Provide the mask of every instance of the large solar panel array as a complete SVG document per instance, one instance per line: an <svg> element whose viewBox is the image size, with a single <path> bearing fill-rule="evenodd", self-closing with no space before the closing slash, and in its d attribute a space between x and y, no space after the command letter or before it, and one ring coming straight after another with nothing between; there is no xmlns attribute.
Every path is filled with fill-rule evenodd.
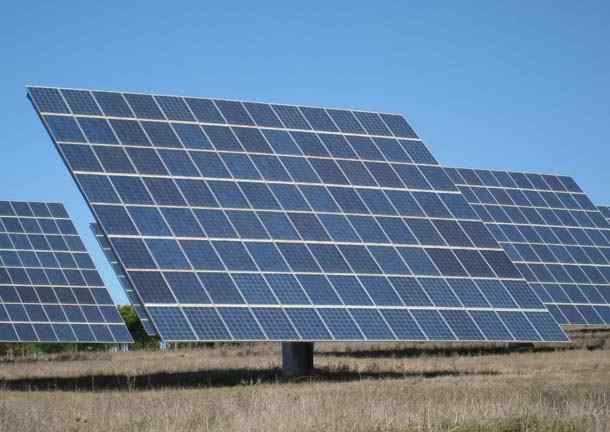
<svg viewBox="0 0 610 432"><path fill-rule="evenodd" d="M559 323L574 325L610 325L610 225L572 178L568 177L525 173L463 169L448 169L447 172L458 186L473 208L486 223L491 232L538 294Z"/></svg>
<svg viewBox="0 0 610 432"><path fill-rule="evenodd" d="M97 224L93 223L90 224L90 228L114 272L124 292L134 309L146 333L151 336L158 335L144 307L131 286L121 266L113 252L110 244Z"/></svg>
<svg viewBox="0 0 610 432"><path fill-rule="evenodd" d="M222 340L411 340L566 341L565 335L437 162L400 115L183 97L34 87L28 89L31 100L89 204L99 224L160 335L165 341Z"/></svg>
<svg viewBox="0 0 610 432"><path fill-rule="evenodd" d="M122 343L133 341L63 205L54 203L0 201L0 342L85 342Z"/></svg>

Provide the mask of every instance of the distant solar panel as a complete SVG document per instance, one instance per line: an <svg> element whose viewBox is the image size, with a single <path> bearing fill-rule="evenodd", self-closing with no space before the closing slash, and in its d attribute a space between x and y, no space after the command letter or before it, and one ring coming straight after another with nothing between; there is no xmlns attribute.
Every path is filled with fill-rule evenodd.
<svg viewBox="0 0 610 432"><path fill-rule="evenodd" d="M571 177L511 172L464 169L447 169L448 173L509 256L532 286L559 323L574 325L610 325L610 225Z"/></svg>
<svg viewBox="0 0 610 432"><path fill-rule="evenodd" d="M129 343L132 339L63 205L54 203L0 201L0 342L72 342Z"/></svg>
<svg viewBox="0 0 610 432"><path fill-rule="evenodd" d="M127 297L134 309L146 333L150 336L155 336L157 333L144 308L137 296L137 294L132 288L121 266L113 252L108 241L96 223L90 224L90 228L108 261L114 271L117 278Z"/></svg>
<svg viewBox="0 0 610 432"><path fill-rule="evenodd" d="M610 218L610 206L597 206L598 209L602 214L606 220L609 220Z"/></svg>
<svg viewBox="0 0 610 432"><path fill-rule="evenodd" d="M336 340L531 341L566 341L566 336L403 117L393 114L151 95L78 91L78 97L87 103L74 103L75 93L66 98L64 89L28 88L30 98L85 197L130 282L162 338L167 341L254 340L304 341Z"/></svg>

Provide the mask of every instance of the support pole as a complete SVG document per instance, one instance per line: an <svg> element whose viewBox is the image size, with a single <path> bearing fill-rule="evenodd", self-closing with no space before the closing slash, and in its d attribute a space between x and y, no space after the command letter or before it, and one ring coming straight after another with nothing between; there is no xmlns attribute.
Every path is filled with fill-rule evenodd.
<svg viewBox="0 0 610 432"><path fill-rule="evenodd" d="M284 376L292 377L308 375L313 369L313 352L314 344L311 342L284 342L282 345L282 372Z"/></svg>

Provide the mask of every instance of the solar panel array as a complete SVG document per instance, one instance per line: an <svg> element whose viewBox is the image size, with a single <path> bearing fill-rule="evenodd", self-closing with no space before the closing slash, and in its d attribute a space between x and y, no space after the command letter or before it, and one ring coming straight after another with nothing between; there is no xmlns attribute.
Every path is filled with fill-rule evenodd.
<svg viewBox="0 0 610 432"><path fill-rule="evenodd" d="M447 169L448 173L477 213L486 223L491 232L538 294L558 322L562 324L579 325L610 325L610 225L571 177L511 172L464 169Z"/></svg>
<svg viewBox="0 0 610 432"><path fill-rule="evenodd" d="M0 342L93 342L116 343L133 342L131 337L63 205L54 203L0 201Z"/></svg>
<svg viewBox="0 0 610 432"><path fill-rule="evenodd" d="M122 268L103 233L97 224L94 223L90 224L90 228L113 270L124 292L134 309L146 333L150 336L155 336L157 333L144 307L138 298L136 293L131 286Z"/></svg>
<svg viewBox="0 0 610 432"><path fill-rule="evenodd" d="M223 340L413 340L566 341L565 335L447 175L401 116L390 114L183 97L30 87L29 96L88 203L135 291L164 341Z"/></svg>

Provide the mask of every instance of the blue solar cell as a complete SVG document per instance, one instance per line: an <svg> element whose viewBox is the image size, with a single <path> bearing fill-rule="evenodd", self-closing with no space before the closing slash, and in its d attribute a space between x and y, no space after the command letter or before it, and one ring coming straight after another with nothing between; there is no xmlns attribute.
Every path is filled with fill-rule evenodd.
<svg viewBox="0 0 610 432"><path fill-rule="evenodd" d="M320 108L304 107L300 107L300 110L307 119L312 127L316 130L326 131L333 132L338 132L339 130L328 114L324 109Z"/></svg>
<svg viewBox="0 0 610 432"><path fill-rule="evenodd" d="M265 278L269 286L281 304L311 304L307 297L296 278L289 274L266 274Z"/></svg>
<svg viewBox="0 0 610 432"><path fill-rule="evenodd" d="M183 311L196 334L200 340L230 340L231 336L216 311L211 308L196 308L190 307L188 308L184 308Z"/></svg>
<svg viewBox="0 0 610 432"><path fill-rule="evenodd" d="M242 145L245 150L249 152L268 153L272 153L272 150L262 134L258 129L241 127L234 127L232 129L235 134L238 138Z"/></svg>
<svg viewBox="0 0 610 432"><path fill-rule="evenodd" d="M170 120L193 121L195 120L188 107L182 98L173 96L155 96L156 101L164 113L166 118Z"/></svg>
<svg viewBox="0 0 610 432"><path fill-rule="evenodd" d="M437 165L435 164L439 164L426 147L421 141L417 141L399 140L402 145L411 158L415 163L428 164Z"/></svg>
<svg viewBox="0 0 610 432"><path fill-rule="evenodd" d="M153 146L158 147L183 148L180 141L171 127L168 123L144 121L141 124L149 138Z"/></svg>
<svg viewBox="0 0 610 432"><path fill-rule="evenodd" d="M74 118L65 116L43 116L43 117L54 140L58 142L86 142L85 138Z"/></svg>
<svg viewBox="0 0 610 432"><path fill-rule="evenodd" d="M149 307L148 311L152 319L162 338L169 340L193 340L196 336L193 332L186 318L179 307Z"/></svg>
<svg viewBox="0 0 610 432"><path fill-rule="evenodd" d="M402 306L402 303L396 292L385 277L365 276L360 276L359 279L369 296L377 306Z"/></svg>
<svg viewBox="0 0 610 432"><path fill-rule="evenodd" d="M437 278L419 278L419 283L422 287L422 288L436 306L449 307L461 307L462 305L448 284L445 279Z"/></svg>
<svg viewBox="0 0 610 432"><path fill-rule="evenodd" d="M258 321L264 330L269 340L298 340L300 339L290 322L287 318L283 310L279 308L253 308L252 310Z"/></svg>
<svg viewBox="0 0 610 432"><path fill-rule="evenodd" d="M355 111L353 112L360 122L368 132L372 135L392 136L392 134L387 127L378 114L367 112Z"/></svg>
<svg viewBox="0 0 610 432"><path fill-rule="evenodd" d="M402 116L394 114L385 114L381 113L380 115L384 122L397 137L417 138L417 136L405 119Z"/></svg>
<svg viewBox="0 0 610 432"><path fill-rule="evenodd" d="M182 240L180 244L193 268L197 270L223 270L224 267L210 242L198 240Z"/></svg>
<svg viewBox="0 0 610 432"><path fill-rule="evenodd" d="M199 273L198 276L201 282L213 303L218 304L243 304L244 301L237 288L229 276L223 273Z"/></svg>
<svg viewBox="0 0 610 432"><path fill-rule="evenodd" d="M149 95L137 94L129 94L127 93L123 95L137 117L147 119L164 119L164 117L153 97Z"/></svg>
<svg viewBox="0 0 610 432"><path fill-rule="evenodd" d="M314 309L290 308L286 309L286 313L303 339L308 341L323 340L331 340L332 337Z"/></svg>
<svg viewBox="0 0 610 432"><path fill-rule="evenodd" d="M517 340L536 341L542 340L539 335L526 317L526 315L521 312L503 311L499 311L498 314L501 319Z"/></svg>
<svg viewBox="0 0 610 432"><path fill-rule="evenodd" d="M178 123L173 123L172 126L175 131L178 135L184 147L192 149L203 149L207 150L212 149L212 145L201 129L198 125Z"/></svg>
<svg viewBox="0 0 610 432"><path fill-rule="evenodd" d="M393 331L397 338L401 340L413 340L417 341L422 340L426 340L426 337L421 330L407 309L385 309L380 311L385 320Z"/></svg>
<svg viewBox="0 0 610 432"><path fill-rule="evenodd" d="M474 341L485 340L484 336L479 329L477 325L466 311L462 310L442 310L441 313L446 321L452 329L454 333L459 340L470 340Z"/></svg>
<svg viewBox="0 0 610 432"><path fill-rule="evenodd" d="M307 130L311 129L311 128L303 116L298 108L294 106L282 105L272 105L273 110L275 111L283 123L286 128L291 129L300 129Z"/></svg>
<svg viewBox="0 0 610 432"><path fill-rule="evenodd" d="M395 337L390 329L385 322L380 313L380 312L374 309L350 309L350 312L367 340L394 340Z"/></svg>
<svg viewBox="0 0 610 432"><path fill-rule="evenodd" d="M291 223L285 214L274 212L256 212L265 227L272 238L282 240L294 240L299 239L299 236Z"/></svg>
<svg viewBox="0 0 610 432"><path fill-rule="evenodd" d="M447 325L438 311L432 310L417 309L411 311L414 318L429 340L446 341L451 341L456 339L450 328Z"/></svg>
<svg viewBox="0 0 610 432"><path fill-rule="evenodd" d="M213 123L222 124L226 123L222 116L212 101L208 99L196 98L184 98L187 104L199 122L204 123Z"/></svg>
<svg viewBox="0 0 610 432"><path fill-rule="evenodd" d="M247 110L251 117L255 122L258 126L277 127L282 127L281 123L269 105L260 103L244 102L244 106Z"/></svg>
<svg viewBox="0 0 610 432"><path fill-rule="evenodd" d="M319 305L341 305L342 303L327 279L323 276L319 275L299 275L297 277L301 285L313 303Z"/></svg>
<svg viewBox="0 0 610 432"><path fill-rule="evenodd" d="M264 340L266 338L251 311L245 308L234 308L219 308L218 310L234 339L249 340Z"/></svg>
<svg viewBox="0 0 610 432"><path fill-rule="evenodd" d="M326 111L328 115L332 118L334 122L342 132L347 133L365 134L366 133L358 121L355 117L352 112L344 110L331 109L327 109Z"/></svg>
<svg viewBox="0 0 610 432"><path fill-rule="evenodd" d="M123 145L146 146L151 146L150 141L142 128L138 122L131 120L125 120L109 119L111 126L119 140Z"/></svg>
<svg viewBox="0 0 610 432"><path fill-rule="evenodd" d="M254 125L253 121L241 103L236 101L216 100L214 102L221 112L222 114L229 124L248 125Z"/></svg>
<svg viewBox="0 0 610 432"><path fill-rule="evenodd" d="M239 290L248 304L277 304L277 301L263 277L258 274L234 274L232 277Z"/></svg>
<svg viewBox="0 0 610 432"><path fill-rule="evenodd" d="M81 90L73 90L63 89L62 93L73 114L94 115L102 115L100 110L90 92Z"/></svg>
<svg viewBox="0 0 610 432"><path fill-rule="evenodd" d="M63 113L68 114L70 111L58 89L48 88L35 88L29 87L28 92L33 101L40 112L59 113Z"/></svg>
<svg viewBox="0 0 610 432"><path fill-rule="evenodd" d="M342 340L362 340L364 337L347 310L341 309L320 308L318 311L327 327L333 335L335 339Z"/></svg>
<svg viewBox="0 0 610 432"><path fill-rule="evenodd" d="M475 310L469 312L481 331L488 340L509 341L515 340L513 337L504 325L495 312L491 311Z"/></svg>
<svg viewBox="0 0 610 432"><path fill-rule="evenodd" d="M133 113L120 93L102 92L93 91L92 93L105 115L115 117L120 117L129 118L133 117Z"/></svg>

